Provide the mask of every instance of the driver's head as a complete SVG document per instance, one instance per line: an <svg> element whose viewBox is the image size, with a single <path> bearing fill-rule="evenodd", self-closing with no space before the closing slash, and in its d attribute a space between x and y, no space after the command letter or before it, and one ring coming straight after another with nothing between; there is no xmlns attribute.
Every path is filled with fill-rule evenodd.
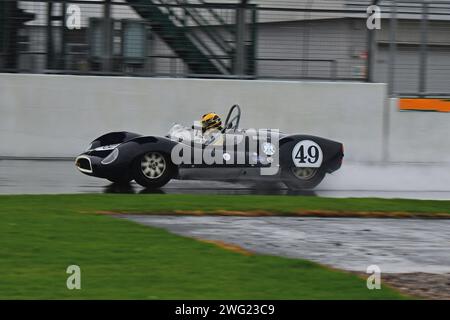
<svg viewBox="0 0 450 320"><path fill-rule="evenodd" d="M221 130L221 128L222 122L219 116L215 113L208 113L204 115L203 115L201 120L203 133L204 132L207 131L207 130L215 128L216 129Z"/></svg>

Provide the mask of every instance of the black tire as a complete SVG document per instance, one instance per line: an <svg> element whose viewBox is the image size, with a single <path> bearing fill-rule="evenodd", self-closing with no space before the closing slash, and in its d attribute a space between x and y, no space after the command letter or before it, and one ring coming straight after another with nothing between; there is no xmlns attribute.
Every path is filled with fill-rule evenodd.
<svg viewBox="0 0 450 320"><path fill-rule="evenodd" d="M168 156L162 153L154 151L150 151L136 158L132 165L132 175L135 181L142 186L149 189L156 189L161 187L168 183L174 175L175 171L175 167ZM160 163L164 165L164 168L160 167Z"/></svg>
<svg viewBox="0 0 450 320"><path fill-rule="evenodd" d="M293 166L293 167L282 168L282 180L290 190L305 190L312 189L319 185L325 176L325 172L319 168L298 168Z"/></svg>

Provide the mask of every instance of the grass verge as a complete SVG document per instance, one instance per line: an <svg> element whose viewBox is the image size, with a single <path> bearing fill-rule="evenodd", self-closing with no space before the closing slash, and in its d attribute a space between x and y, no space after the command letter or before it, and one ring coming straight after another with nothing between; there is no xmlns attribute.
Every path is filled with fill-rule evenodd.
<svg viewBox="0 0 450 320"><path fill-rule="evenodd" d="M106 213L177 214L216 214L220 215L233 214L239 215L245 213L259 215L321 215L334 214L343 216L366 215L400 217L429 217L450 218L450 201L399 199L362 198L332 198L296 196L223 195L172 195L150 194L133 195L123 194L85 194L83 195L22 195L0 196L0 213L3 208L7 209L16 208L20 210L23 205L34 206L65 209L80 212Z"/></svg>
<svg viewBox="0 0 450 320"><path fill-rule="evenodd" d="M261 255L248 255L224 249L212 244L170 234L166 231L147 227L94 212L112 210L124 212L170 212L175 208L182 210L264 210L276 209L281 213L287 213L300 207L311 209L332 208L367 210L363 200L344 200L296 197L256 196L252 197L206 196L126 195L49 195L45 196L0 196L0 276L0 299L108 298L119 299L395 299L405 297L385 286L382 290L367 290L365 281L352 274L329 269L308 261ZM442 202L416 202L388 200L382 207L383 201L366 199L368 208L387 208L393 206L402 211L409 210L428 212L445 212ZM80 265L82 274L81 290L67 290L65 269L71 264Z"/></svg>

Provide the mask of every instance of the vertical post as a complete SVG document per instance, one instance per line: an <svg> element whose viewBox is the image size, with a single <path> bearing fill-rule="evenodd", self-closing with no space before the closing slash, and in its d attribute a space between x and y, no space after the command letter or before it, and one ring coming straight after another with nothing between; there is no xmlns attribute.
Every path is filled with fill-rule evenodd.
<svg viewBox="0 0 450 320"><path fill-rule="evenodd" d="M61 51L60 64L59 68L64 70L65 69L66 55L66 32L66 15L67 5L66 0L62 0L61 3Z"/></svg>
<svg viewBox="0 0 450 320"><path fill-rule="evenodd" d="M247 63L249 63L252 65L248 66L247 65L250 74L256 77L257 63L257 44L258 46L257 39L257 33L258 23L257 18L258 20L258 14L256 5L252 5L252 14L251 35L251 53L246 56L250 58L248 58Z"/></svg>
<svg viewBox="0 0 450 320"><path fill-rule="evenodd" d="M3 42L0 46L3 50L2 54L4 55L3 67L10 69L16 70L18 68L17 61L17 28L15 14L17 10L17 2L3 1L0 5L0 16L1 24L0 26L3 39Z"/></svg>
<svg viewBox="0 0 450 320"><path fill-rule="evenodd" d="M389 59L388 82L388 88L387 88L389 97L386 97L383 111L382 130L382 161L388 161L390 156L389 154L390 140L390 123L391 101L393 101L389 98L395 95L395 71L396 61L397 45L396 41L397 25L397 1L393 0L391 4L391 9L389 27Z"/></svg>
<svg viewBox="0 0 450 320"><path fill-rule="evenodd" d="M366 82L373 82L374 80L374 70L376 50L376 29L374 28L369 28L367 25L367 46L366 50L367 54L366 67ZM378 6L379 0L372 0L371 6ZM370 17L370 15L368 11L367 13L367 22Z"/></svg>
<svg viewBox="0 0 450 320"><path fill-rule="evenodd" d="M375 56L375 30L377 29L371 28L373 29L367 28L367 45L366 52L367 50L366 71L366 82L373 82L374 80L373 72ZM376 5L378 4L378 0L372 1L372 5ZM369 12L367 15L367 19L369 19Z"/></svg>
<svg viewBox="0 0 450 320"><path fill-rule="evenodd" d="M390 55L389 61L388 84L388 94L392 96L395 92L395 73L397 46L396 42L397 22L397 4L395 0L393 0L391 6L390 20L389 27L389 57Z"/></svg>
<svg viewBox="0 0 450 320"><path fill-rule="evenodd" d="M47 64L47 69L53 69L54 52L53 51L53 38L52 21L53 3L54 2L51 1L47 2L47 26L46 32L47 40L46 45L47 57L46 66Z"/></svg>
<svg viewBox="0 0 450 320"><path fill-rule="evenodd" d="M305 14L304 28L303 33L302 64L302 68L303 78L307 78L309 74L309 64L310 38L311 29L310 22L311 13L310 11L312 7L314 0L308 0L308 4L307 2L306 7L308 9Z"/></svg>
<svg viewBox="0 0 450 320"><path fill-rule="evenodd" d="M366 78L366 82L373 82L373 62L374 58L373 55L374 49L373 51L374 43L373 45L374 39L374 30L372 29L368 29L367 36L367 59L366 64L367 62L366 69L367 67Z"/></svg>
<svg viewBox="0 0 450 320"><path fill-rule="evenodd" d="M7 47L7 42L6 40L8 24L7 19L8 15L7 12L8 8L6 3L4 2L0 2L0 69L6 67L5 59L6 61L7 59L7 54L8 50Z"/></svg>
<svg viewBox="0 0 450 320"><path fill-rule="evenodd" d="M427 53L428 31L428 6L427 2L423 2L422 7L421 33L420 55L419 70L419 89L418 87L419 96L426 96L426 83Z"/></svg>
<svg viewBox="0 0 450 320"><path fill-rule="evenodd" d="M104 29L104 54L102 66L103 71L107 72L112 70L112 36L111 9L111 0L105 0L104 7L103 27Z"/></svg>
<svg viewBox="0 0 450 320"><path fill-rule="evenodd" d="M241 4L236 8L236 26L237 30L236 35L236 41L235 60L234 71L235 75L245 75L245 54L246 56L245 49L245 5Z"/></svg>

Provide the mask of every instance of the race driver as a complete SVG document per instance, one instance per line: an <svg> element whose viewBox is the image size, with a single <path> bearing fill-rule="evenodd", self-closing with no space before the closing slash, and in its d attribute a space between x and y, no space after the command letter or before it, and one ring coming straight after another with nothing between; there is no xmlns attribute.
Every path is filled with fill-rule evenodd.
<svg viewBox="0 0 450 320"><path fill-rule="evenodd" d="M206 144L213 144L215 145L223 143L222 130L223 132L222 122L220 116L215 113L211 112L203 115L201 119L202 131L203 137Z"/></svg>

